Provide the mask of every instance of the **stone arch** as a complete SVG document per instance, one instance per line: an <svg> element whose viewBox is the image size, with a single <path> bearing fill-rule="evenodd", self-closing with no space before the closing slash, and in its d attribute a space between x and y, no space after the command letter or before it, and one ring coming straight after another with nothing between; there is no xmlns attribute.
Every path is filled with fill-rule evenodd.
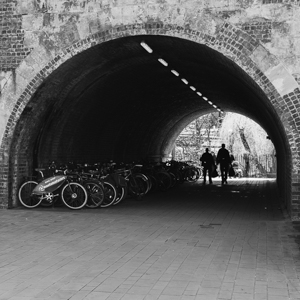
<svg viewBox="0 0 300 300"><path fill-rule="evenodd" d="M298 175L299 166L298 151L300 138L299 133L299 114L295 108L300 99L300 95L297 83L280 62L255 40L239 29L227 23L221 22L215 25L216 29L203 31L180 26L176 24L165 24L161 22L153 22L111 27L111 29L98 32L69 46L49 61L42 61L43 68L28 82L27 87L19 88L13 96L18 95L14 102L10 93L4 94L11 103L11 113L7 121L6 128L2 135L1 148L2 166L8 173L2 179L3 192L1 201L3 206L7 206L7 198L9 194L8 178L15 186L17 181L11 178L15 167L13 159L10 155L12 140L16 134L15 129L20 116L26 107L32 96L45 79L57 68L73 56L100 43L126 36L135 35L164 35L178 37L202 44L204 44L229 58L240 67L257 83L268 98L272 107L276 110L286 131L289 148L292 149L291 158L288 162L293 166L291 173L285 172L285 177L279 180L291 182L292 178L295 186L298 186ZM290 193L291 187L287 186L285 198L292 198L298 200L297 193ZM30 55L36 55L32 52L25 62L30 69ZM26 79L26 71L21 72L17 75ZM173 138L179 131L174 127ZM168 141L164 141L163 145L168 145ZM296 212L293 217L299 216Z"/></svg>

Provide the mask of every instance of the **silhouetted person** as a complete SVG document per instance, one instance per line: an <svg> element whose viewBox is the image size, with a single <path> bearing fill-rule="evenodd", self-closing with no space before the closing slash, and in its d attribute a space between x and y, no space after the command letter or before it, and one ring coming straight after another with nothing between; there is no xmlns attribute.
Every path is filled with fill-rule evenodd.
<svg viewBox="0 0 300 300"><path fill-rule="evenodd" d="M221 149L219 149L217 156L217 164L220 164L220 169L222 181L222 185L226 183L227 185L227 178L229 166L231 161L230 157L229 152L225 147L225 144L222 144Z"/></svg>
<svg viewBox="0 0 300 300"><path fill-rule="evenodd" d="M206 174L208 170L209 182L211 185L212 183L212 168L214 165L214 161L213 157L211 153L209 153L209 149L207 147L206 150L202 155L200 159L201 163L202 161L203 171L203 184L207 183L206 182Z"/></svg>

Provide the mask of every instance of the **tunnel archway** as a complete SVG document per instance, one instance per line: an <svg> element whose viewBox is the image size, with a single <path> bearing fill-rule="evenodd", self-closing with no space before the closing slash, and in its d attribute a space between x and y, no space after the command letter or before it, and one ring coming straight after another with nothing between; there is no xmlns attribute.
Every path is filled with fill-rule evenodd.
<svg viewBox="0 0 300 300"><path fill-rule="evenodd" d="M76 160L102 160L106 159L125 160L141 159L145 157L160 158L169 153L179 132L194 118L214 109L185 84L181 83L177 77L172 75L169 69L158 63L157 58L162 57L204 95L222 109L241 113L251 118L261 125L268 133L275 145L278 159L282 162L281 166L290 166L292 161L290 146L296 138L295 134L288 140L283 122L278 115L280 107L277 103L279 96L275 90L269 91L270 84L263 74L256 72L256 67L253 63L248 74L232 60L207 45L186 39L160 35L136 35L111 40L97 44L76 55L77 49L70 57L68 50L57 68L46 66L40 73L46 77L42 84L30 83L29 90L33 92L22 96L16 106L16 110L23 115L13 114L13 121L18 123L14 128L12 122L7 125L6 136L11 135L4 143L8 144L11 182L8 191L11 205L16 205L14 192L22 174L28 174L35 165L42 165L54 158L59 161ZM282 167L278 180L286 200L290 194L291 174L287 167ZM141 41L146 41L154 50L155 55L147 53L140 45ZM264 80L265 92L257 83Z"/></svg>

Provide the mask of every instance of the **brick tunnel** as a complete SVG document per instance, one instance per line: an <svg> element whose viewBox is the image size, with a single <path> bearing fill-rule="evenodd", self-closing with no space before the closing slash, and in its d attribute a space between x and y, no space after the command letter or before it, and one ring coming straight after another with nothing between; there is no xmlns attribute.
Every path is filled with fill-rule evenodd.
<svg viewBox="0 0 300 300"><path fill-rule="evenodd" d="M112 159L119 161L129 161L149 158L155 160L165 159L171 151L177 136L185 126L199 116L217 110L240 113L254 120L264 128L275 146L277 158L277 181L281 198L293 220L300 220L300 121L299 24L299 5L275 0L242 3L238 0L229 3L220 1L82 1L38 1L7 0L0 3L0 51L0 208L14 207L18 205L16 192L24 177L32 174L34 167L43 166L50 160L61 162L76 160L91 162ZM150 54L140 43L145 42L152 50Z"/></svg>
<svg viewBox="0 0 300 300"><path fill-rule="evenodd" d="M118 38L96 45L69 58L50 74L37 89L24 109L16 126L9 158L18 160L18 175L29 175L35 167L46 166L51 159L61 163L72 161L93 163L111 160L126 162L139 161L144 159L161 160L166 159L172 150L175 140L184 127L196 118L204 114L218 110L234 112L247 116L262 126L270 137L276 149L278 164L278 181L285 193L289 191L285 184L287 176L283 167L290 163L290 155L285 132L281 121L266 95L250 76L231 60L206 45L175 37L154 35L139 35ZM15 195L17 185L10 188L11 206L17 206ZM142 46L142 42L149 46L148 51Z"/></svg>
<svg viewBox="0 0 300 300"><path fill-rule="evenodd" d="M282 129L271 108L258 87L244 72L223 56L206 46L176 38L153 36L138 36L122 38L98 45L70 59L49 76L36 92L22 114L31 116L36 119L24 118L30 122L21 126L28 130L28 134L23 135L25 141L35 154L38 164L43 164L51 160L66 162L71 160L84 161L105 161L111 159L119 161L129 161L152 157L166 158L170 154L175 138L186 125L200 115L219 109L240 113L257 121L268 133L275 142L279 137L282 144ZM151 48L153 53L145 51L141 44L144 40ZM168 66L161 64L158 59L163 58ZM174 75L173 70L179 73ZM183 83L182 78L188 81Z"/></svg>

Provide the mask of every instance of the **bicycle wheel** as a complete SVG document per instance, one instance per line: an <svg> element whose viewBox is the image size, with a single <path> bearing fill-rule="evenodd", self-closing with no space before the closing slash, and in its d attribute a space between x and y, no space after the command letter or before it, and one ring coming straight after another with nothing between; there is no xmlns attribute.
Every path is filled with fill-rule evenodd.
<svg viewBox="0 0 300 300"><path fill-rule="evenodd" d="M159 190L164 191L168 190L171 187L172 183L172 179L169 173L162 171L158 171L155 175L155 176L157 180Z"/></svg>
<svg viewBox="0 0 300 300"><path fill-rule="evenodd" d="M148 184L148 189L147 193L151 191L152 189L152 184L153 186L152 181L152 180L149 175L150 174L142 174L146 177Z"/></svg>
<svg viewBox="0 0 300 300"><path fill-rule="evenodd" d="M20 202L24 207L28 208L32 208L36 207L40 204L42 200L41 196L37 195L32 195L32 193L33 189L39 184L35 181L27 181L20 186L18 193L18 198Z"/></svg>
<svg viewBox="0 0 300 300"><path fill-rule="evenodd" d="M88 195L88 199L86 205L86 207L91 208L95 208L99 207L104 200L104 188L98 183L94 181L87 181L83 183Z"/></svg>
<svg viewBox="0 0 300 300"><path fill-rule="evenodd" d="M133 175L129 178L128 187L129 193L133 196L138 198L145 195L147 191L148 187L147 179L143 178L145 177L140 176L137 174L131 174Z"/></svg>
<svg viewBox="0 0 300 300"><path fill-rule="evenodd" d="M110 183L106 181L103 182L104 188L104 193L105 195L104 200L101 204L100 206L103 208L107 207L113 204L116 199L117 194L116 189L113 184Z"/></svg>
<svg viewBox="0 0 300 300"><path fill-rule="evenodd" d="M127 186L118 186L116 189L117 195L115 201L114 200L113 205L115 205L119 203L125 198L126 198L127 192Z"/></svg>
<svg viewBox="0 0 300 300"><path fill-rule="evenodd" d="M61 193L61 198L64 204L71 209L80 209L86 205L88 197L87 193L85 189L81 184L74 182L70 182L63 186Z"/></svg>
<svg viewBox="0 0 300 300"><path fill-rule="evenodd" d="M146 194L150 191L151 187L151 182L148 176L142 173L138 173L134 174L135 177L139 177L143 182L143 185L145 190L144 194Z"/></svg>
<svg viewBox="0 0 300 300"><path fill-rule="evenodd" d="M188 169L187 168L186 178L188 182L195 182L199 179L200 175L200 172L198 168L193 167Z"/></svg>
<svg viewBox="0 0 300 300"><path fill-rule="evenodd" d="M170 173L171 175L172 173L175 178L175 182L174 186L176 186L183 182L183 178L181 174L181 173L176 170L171 170Z"/></svg>
<svg viewBox="0 0 300 300"><path fill-rule="evenodd" d="M174 187L176 184L177 179L175 174L172 172L168 172L171 178L171 187Z"/></svg>

